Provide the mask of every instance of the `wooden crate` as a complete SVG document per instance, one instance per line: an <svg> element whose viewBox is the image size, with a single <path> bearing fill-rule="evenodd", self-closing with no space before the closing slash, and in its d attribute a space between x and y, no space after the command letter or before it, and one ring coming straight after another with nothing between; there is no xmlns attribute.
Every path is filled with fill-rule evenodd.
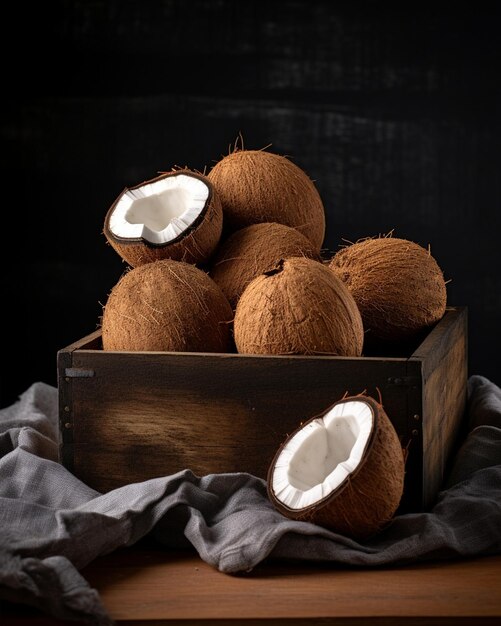
<svg viewBox="0 0 501 626"><path fill-rule="evenodd" d="M467 308L448 307L445 316L424 338L407 353L396 356L364 356L356 358L320 356L252 356L229 354L147 352L111 352L102 350L99 330L58 352L61 447L61 462L83 481L98 491L105 492L122 485L169 474L188 468L198 475L221 472L249 472L264 478L274 453L287 434L301 422L322 411L344 395L364 392L377 398L380 392L384 408L409 452L401 511L416 511L428 508L436 497L459 433L466 400L467 366Z"/></svg>

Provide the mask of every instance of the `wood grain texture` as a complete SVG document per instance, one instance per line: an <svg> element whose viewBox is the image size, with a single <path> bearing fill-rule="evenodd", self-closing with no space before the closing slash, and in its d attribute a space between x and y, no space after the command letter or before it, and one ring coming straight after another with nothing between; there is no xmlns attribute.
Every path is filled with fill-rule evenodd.
<svg viewBox="0 0 501 626"><path fill-rule="evenodd" d="M420 361L422 365L423 389L423 412L422 429L424 502L426 507L431 506L446 474L451 455L458 442L459 436L463 434L462 421L466 407L468 362L467 351L467 309L461 308L436 328L411 357L410 361ZM417 423L416 429L421 430Z"/></svg>
<svg viewBox="0 0 501 626"><path fill-rule="evenodd" d="M110 571L103 567L95 567L87 574L97 587L108 587L110 594L108 602L115 598L113 613L120 617L130 616L141 594L154 593L156 602L162 597L172 617L194 619L201 610L209 618L306 618L390 616L405 618L415 616L425 617L444 616L456 617L473 615L486 617L499 615L501 611L501 595L497 584L501 570L501 557L495 557L476 561L372 570L349 570L328 566L275 563L259 566L248 575L230 577L215 570L195 557L179 556L173 559L167 554L145 553L144 560L150 566L143 569L136 564L129 570L127 552L116 556L116 564L111 561L111 568L120 571L124 567L122 585L118 585L112 595ZM150 605L147 618L162 618L154 600ZM137 596L130 596L126 607L122 603L128 589L132 595L133 585L142 588ZM144 604L135 611L145 611ZM124 572L132 572L129 579Z"/></svg>
<svg viewBox="0 0 501 626"><path fill-rule="evenodd" d="M97 559L83 570L82 574L99 593L112 618L119 624L158 626L167 624L188 625L201 624L214 625L223 623L231 626L244 623L248 626L261 623L281 625L331 624L337 626L358 626L369 623L378 626L393 626L408 624L415 626L493 626L501 621L501 595L499 584L501 573L501 557L496 556L467 560L389 568L365 569L345 568L330 564L269 561L258 566L250 573L232 576L221 573L192 554L168 552L158 549L132 547ZM48 623L60 625L64 622L46 621L38 613L23 619L24 610L6 614L5 626L44 626Z"/></svg>
<svg viewBox="0 0 501 626"><path fill-rule="evenodd" d="M74 465L78 475L100 491L127 482L176 472L188 467L198 475L215 472L248 471L264 478L273 455L288 433L309 417L321 412L345 394L356 394L366 390L377 397L377 387L384 393L386 406L395 416L396 428L407 432L406 404L399 390L388 384L388 377L402 376L406 364L398 359L386 361L383 368L379 359L362 360L322 358L312 360L299 357L247 357L232 355L113 353L80 350L73 353L73 367L95 370L94 378L76 378L71 380L73 398L72 415L74 438Z"/></svg>
<svg viewBox="0 0 501 626"><path fill-rule="evenodd" d="M99 331L72 344L59 354L62 441L61 460L82 480L97 490L103 492L128 483L171 474L188 468L198 475L223 472L248 472L265 479L270 462L280 444L300 423L323 411L346 394L353 395L364 392L381 401L404 447L408 449L404 494L399 511L422 510L436 493L442 480L442 468L457 433L464 404L466 382L463 375L448 383L450 374L465 370L466 354L457 348L449 354L455 344L461 345L466 331L466 321L461 309L451 308L410 357L364 356L360 358L287 356L249 356L234 354L112 352L99 349ZM456 392L433 400L437 384L447 384ZM437 402L444 402L441 414L450 416L447 429L437 414ZM429 452L423 453L423 428L425 432ZM458 362L455 370L449 367L450 360Z"/></svg>

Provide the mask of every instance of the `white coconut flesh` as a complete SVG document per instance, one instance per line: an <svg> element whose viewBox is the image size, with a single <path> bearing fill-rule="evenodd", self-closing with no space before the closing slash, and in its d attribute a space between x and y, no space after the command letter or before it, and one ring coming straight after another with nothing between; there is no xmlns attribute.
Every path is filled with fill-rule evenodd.
<svg viewBox="0 0 501 626"><path fill-rule="evenodd" d="M291 509L296 510L311 506L328 496L339 487L348 476L354 472L362 460L374 426L374 415L372 407L363 401L350 401L337 404L323 416L310 421L286 442L275 463L272 475L272 489L278 500Z"/></svg>
<svg viewBox="0 0 501 626"><path fill-rule="evenodd" d="M164 244L175 240L194 223L203 211L209 196L209 186L198 178L182 174L158 179L135 188L125 190L117 202L109 218L109 231L118 238L137 239L141 238L153 244Z"/></svg>

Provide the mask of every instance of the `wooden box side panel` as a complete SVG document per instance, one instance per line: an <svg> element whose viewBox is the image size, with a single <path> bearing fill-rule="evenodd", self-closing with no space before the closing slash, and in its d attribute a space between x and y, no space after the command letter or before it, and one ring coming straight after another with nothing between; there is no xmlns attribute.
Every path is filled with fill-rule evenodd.
<svg viewBox="0 0 501 626"><path fill-rule="evenodd" d="M303 421L321 412L346 394L356 394L365 391L376 398L381 391L387 411L403 441L409 437L406 390L392 382L406 374L406 360L353 359L331 358L322 359L249 357L239 356L123 353L77 350L72 355L72 372L93 372L92 376L62 377L63 394L71 398L71 412L64 417L71 422L72 438L63 443L63 459L72 464L75 474L98 491L107 491L121 485L173 473L188 468L198 475L217 472L248 472L264 478L273 455L286 436ZM413 452L420 458L422 452L417 449ZM414 477L408 476L411 485Z"/></svg>
<svg viewBox="0 0 501 626"><path fill-rule="evenodd" d="M423 381L423 421L422 425L423 453L423 488L424 504L426 508L431 507L440 489L447 471L452 452L461 431L466 403L468 369L467 344L467 309L463 307L450 312L447 321L438 328L436 335L431 334L410 360L421 360Z"/></svg>

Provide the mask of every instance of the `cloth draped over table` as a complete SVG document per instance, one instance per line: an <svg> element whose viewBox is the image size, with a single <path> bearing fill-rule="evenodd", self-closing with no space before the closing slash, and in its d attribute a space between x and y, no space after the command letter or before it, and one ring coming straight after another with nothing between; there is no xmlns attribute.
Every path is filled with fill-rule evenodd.
<svg viewBox="0 0 501 626"><path fill-rule="evenodd" d="M485 377L470 376L464 438L433 509L426 512L397 515L383 531L365 542L355 541L313 524L290 520L282 516L267 499L265 481L246 473L216 474L199 477L186 468L176 474L128 485L102 495L85 485L58 462L58 389L39 381L30 386L14 405L0 410L0 598L36 606L52 616L101 625L112 624L96 590L92 589L79 571L91 561L118 548L131 545L146 536L158 541L169 559L168 548L195 548L202 559L226 574L247 573L266 558L320 561L356 566L394 565L501 553L501 388Z"/></svg>

